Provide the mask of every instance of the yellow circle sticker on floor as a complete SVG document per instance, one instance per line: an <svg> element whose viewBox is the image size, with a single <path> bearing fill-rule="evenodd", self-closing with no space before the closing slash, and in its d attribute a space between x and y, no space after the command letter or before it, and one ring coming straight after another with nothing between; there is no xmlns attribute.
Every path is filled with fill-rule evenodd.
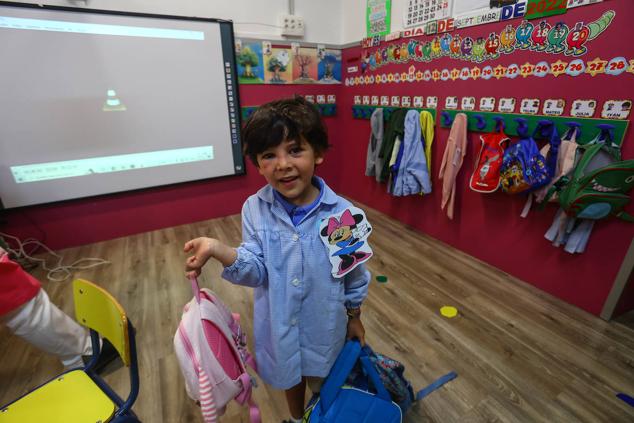
<svg viewBox="0 0 634 423"><path fill-rule="evenodd" d="M445 306L441 307L440 312L444 317L451 318L457 316L458 312L456 308L452 306Z"/></svg>

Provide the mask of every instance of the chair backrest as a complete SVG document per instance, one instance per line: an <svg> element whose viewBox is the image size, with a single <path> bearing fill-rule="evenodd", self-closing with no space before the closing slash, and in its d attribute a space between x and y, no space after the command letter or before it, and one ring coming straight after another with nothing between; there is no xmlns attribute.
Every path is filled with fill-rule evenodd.
<svg viewBox="0 0 634 423"><path fill-rule="evenodd" d="M114 297L102 288L91 282L81 279L77 279L73 281L74 300L76 320L81 324L97 332L102 336L109 340L118 352L123 362L126 366L130 366L130 346L128 330L128 320L124 310Z"/></svg>

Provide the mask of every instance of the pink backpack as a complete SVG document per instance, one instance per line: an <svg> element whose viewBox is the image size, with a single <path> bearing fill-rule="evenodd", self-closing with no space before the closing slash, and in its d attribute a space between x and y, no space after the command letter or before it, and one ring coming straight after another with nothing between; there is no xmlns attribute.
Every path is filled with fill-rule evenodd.
<svg viewBox="0 0 634 423"><path fill-rule="evenodd" d="M246 349L246 337L241 328L238 314L233 313L208 289L200 289L196 279L192 277L191 282L194 298L185 305L181 321L174 337L174 348L185 380L186 390L190 398L200 402L201 410L205 423L214 423L218 421L218 417L224 414L226 404L232 399L243 405L247 403L250 409L251 423L261 423L260 411L252 398L252 386L254 381L246 371L246 363L257 373L256 363Z"/></svg>

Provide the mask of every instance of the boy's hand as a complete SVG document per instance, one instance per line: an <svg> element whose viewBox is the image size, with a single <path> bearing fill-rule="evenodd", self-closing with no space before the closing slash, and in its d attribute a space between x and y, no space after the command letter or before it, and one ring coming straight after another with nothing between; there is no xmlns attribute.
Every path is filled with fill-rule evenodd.
<svg viewBox="0 0 634 423"><path fill-rule="evenodd" d="M348 320L347 329L347 340L351 339L356 338L360 341L361 346L365 346L365 330L363 325L359 317L355 317Z"/></svg>
<svg viewBox="0 0 634 423"><path fill-rule="evenodd" d="M186 273L187 277L196 277L201 274L201 269L208 260L209 258L213 256L213 246L215 239L203 237L199 237L185 243L184 248L184 252L188 253L190 252L194 254L187 258L185 264Z"/></svg>

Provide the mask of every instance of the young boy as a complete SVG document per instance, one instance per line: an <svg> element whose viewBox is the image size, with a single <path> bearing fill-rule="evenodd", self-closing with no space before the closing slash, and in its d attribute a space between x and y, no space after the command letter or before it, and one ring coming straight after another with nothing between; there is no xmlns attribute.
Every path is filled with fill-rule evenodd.
<svg viewBox="0 0 634 423"><path fill-rule="evenodd" d="M290 422L300 422L303 415L306 383L316 394L333 364L346 338L358 338L364 344L364 329L360 319L361 305L367 294L370 275L362 264L340 279L332 276L328 250L320 237L319 226L322 220L351 207L351 203L335 194L322 179L314 175L315 167L323 162L328 145L326 129L316 108L300 97L272 102L260 107L247 122L243 130L244 150L269 184L245 201L242 211L242 244L234 249L213 238L196 238L185 243L184 251L194 254L185 261L189 277L197 275L210 257L218 260L225 266L222 276L232 283L254 287L254 327L256 358L260 377L275 388L284 389L291 416Z"/></svg>

